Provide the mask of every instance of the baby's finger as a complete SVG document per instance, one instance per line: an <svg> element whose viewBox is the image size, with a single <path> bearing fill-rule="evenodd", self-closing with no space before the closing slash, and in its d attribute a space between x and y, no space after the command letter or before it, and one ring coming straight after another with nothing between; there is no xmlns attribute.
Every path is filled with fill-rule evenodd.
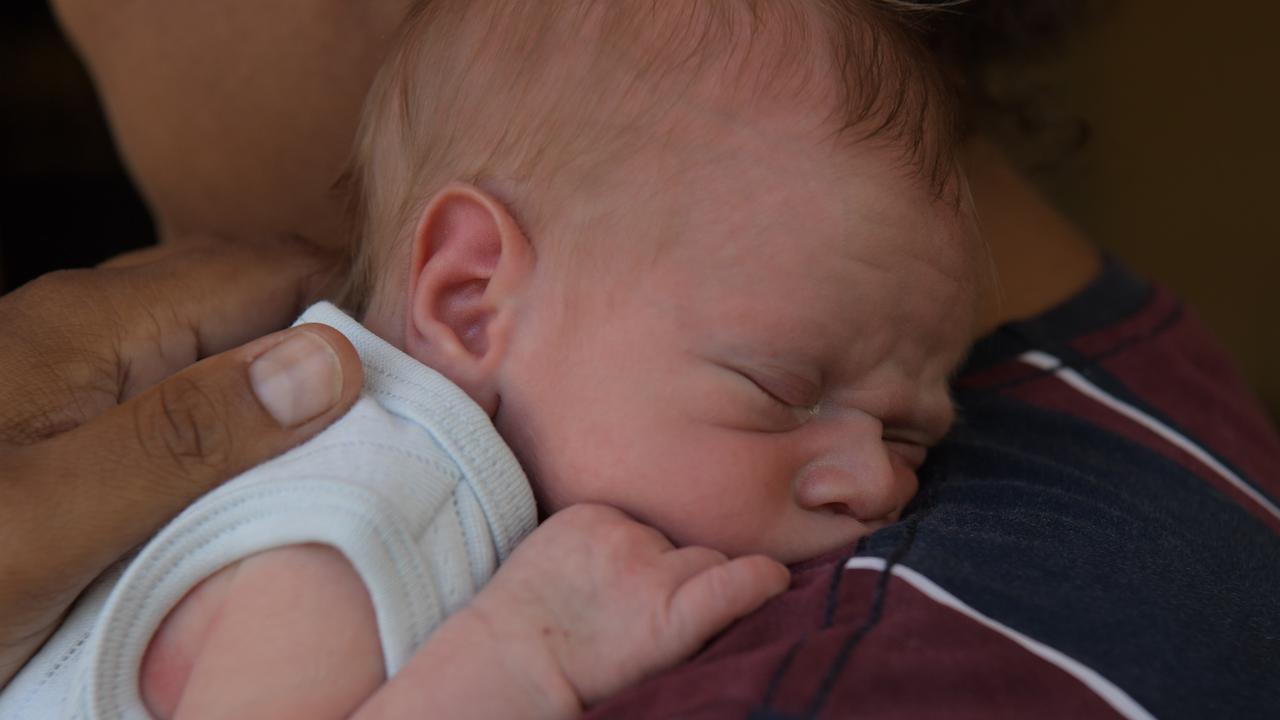
<svg viewBox="0 0 1280 720"><path fill-rule="evenodd" d="M679 587L694 577L712 567L726 563L728 559L725 554L710 548L699 546L686 546L669 551L663 555L662 560L664 567L672 581L672 586Z"/></svg>
<svg viewBox="0 0 1280 720"><path fill-rule="evenodd" d="M725 627L734 620L756 609L769 599L785 590L790 583L790 574L783 565L765 556L756 555L738 558L706 568L676 589L669 601L668 614L671 632L667 636L677 645L670 650L682 654L694 650L709 637Z"/></svg>

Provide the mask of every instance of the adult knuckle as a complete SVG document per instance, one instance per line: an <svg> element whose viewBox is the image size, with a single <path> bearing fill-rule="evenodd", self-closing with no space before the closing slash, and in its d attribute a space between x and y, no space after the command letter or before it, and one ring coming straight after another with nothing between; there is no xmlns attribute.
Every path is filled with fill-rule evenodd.
<svg viewBox="0 0 1280 720"><path fill-rule="evenodd" d="M81 293L80 284L75 278L80 277L84 271L74 270L64 270L45 274L2 297L4 313L0 317L0 325L8 338L19 334L29 342L33 339L47 334L46 328L51 324L56 326L65 314L67 309L78 304L78 297Z"/></svg>
<svg viewBox="0 0 1280 720"><path fill-rule="evenodd" d="M0 316L0 323L8 335L15 333L24 336L29 349L96 346L110 343L113 329L120 321L114 300L115 274L105 270L72 269L51 272L41 276L3 298L6 310Z"/></svg>
<svg viewBox="0 0 1280 720"><path fill-rule="evenodd" d="M109 299L115 275L109 271L90 269L66 269L44 274L11 294L8 299L27 317L38 319L40 325L53 330L78 328L86 325L86 315L100 315L111 310Z"/></svg>
<svg viewBox="0 0 1280 720"><path fill-rule="evenodd" d="M0 344L0 373L12 381L0 390L0 438L19 443L35 442L75 427L117 402L120 365L114 348L110 323L94 322L84 308L100 308L93 295L74 279L87 271L65 271L45 276L2 300L6 303L0 313L0 331L6 342Z"/></svg>
<svg viewBox="0 0 1280 720"><path fill-rule="evenodd" d="M136 425L138 443L149 460L165 461L189 473L226 467L232 458L233 434L221 407L211 395L195 380L179 375L156 387L154 402L140 404Z"/></svg>
<svg viewBox="0 0 1280 720"><path fill-rule="evenodd" d="M85 291L87 285L92 283L93 271L82 269L65 269L50 272L36 278L23 287L19 296L23 302L34 304L43 304L51 300L58 300L79 295Z"/></svg>

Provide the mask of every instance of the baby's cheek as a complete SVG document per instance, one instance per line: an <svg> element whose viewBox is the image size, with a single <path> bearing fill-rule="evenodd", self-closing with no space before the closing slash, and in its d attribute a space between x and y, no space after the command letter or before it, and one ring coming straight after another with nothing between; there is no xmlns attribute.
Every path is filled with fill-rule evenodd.
<svg viewBox="0 0 1280 720"><path fill-rule="evenodd" d="M911 501L918 491L918 477L913 463L893 455L891 462L894 474L894 488L896 508L890 515L890 521L896 521L900 518L902 511Z"/></svg>
<svg viewBox="0 0 1280 720"><path fill-rule="evenodd" d="M662 518L660 528L678 545L696 544L713 548L732 556L769 551L772 542L785 531L786 523L796 510L793 487L795 468L783 456L773 453L750 452L744 449L708 442L704 452L688 458L684 468L667 476L663 496L652 498L657 508L654 515Z"/></svg>

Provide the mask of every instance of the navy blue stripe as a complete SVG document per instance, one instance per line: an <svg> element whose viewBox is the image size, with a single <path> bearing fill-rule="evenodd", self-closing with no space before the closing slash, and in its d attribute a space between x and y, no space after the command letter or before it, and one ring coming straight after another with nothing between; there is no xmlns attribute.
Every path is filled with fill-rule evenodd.
<svg viewBox="0 0 1280 720"><path fill-rule="evenodd" d="M1170 417L1131 391L1127 384L1101 367L1102 362L1127 350L1136 344L1152 340L1176 326L1185 316L1185 307L1179 303L1146 331L1117 339L1114 345L1087 356L1074 349L1072 343L1081 336L1105 330L1142 311L1153 296L1153 290L1113 259L1107 257L1099 274L1086 289L1058 307L1031 320L1003 325L996 332L977 343L960 375L982 370L999 363L1009 361L1032 349L1055 356L1067 368L1074 370L1108 394L1157 420L1188 439L1194 437ZM1277 498L1248 478L1243 471L1211 448L1197 443L1205 452L1245 481L1256 491L1274 504L1280 504ZM1036 370L1009 382L984 388L981 392L998 393L1052 374L1054 369Z"/></svg>
<svg viewBox="0 0 1280 720"><path fill-rule="evenodd" d="M786 677L797 654L809 639L809 634L805 633L793 643L775 669L766 687L759 706L752 711L751 718L782 718L778 711L772 707L782 680ZM865 536L857 542L850 554L833 565L825 601L822 624L822 628L829 628L833 623L835 614L839 606L839 591L845 574L843 570L848 561L862 551L866 542Z"/></svg>
<svg viewBox="0 0 1280 720"><path fill-rule="evenodd" d="M1280 707L1280 543L1280 539L1263 524L1169 458L1075 418L1002 397L958 392L967 420L922 470L921 510L930 511L918 524L911 551L903 561L978 611L1093 668L1159 717L1267 717ZM869 537L866 553L889 559L902 544L908 529L901 522Z"/></svg>
<svg viewBox="0 0 1280 720"><path fill-rule="evenodd" d="M1055 356L1061 363L1060 368L1071 369L1109 395L1160 422L1175 432L1194 442L1194 436L1168 415L1146 402L1143 397L1133 392L1125 382L1101 367L1101 363L1138 343L1153 340L1176 325L1185 316L1185 308L1178 303L1158 322L1146 332L1122 338L1113 346L1092 355L1084 355L1065 343L1057 343L1047 337L1022 336L1028 350L1037 350ZM1276 504L1276 499L1255 482L1251 481L1243 471L1211 448L1197 442L1198 446L1207 454L1242 479L1259 494ZM975 391L985 394L1004 392L1013 387L1054 374L1059 367L1035 371L1028 375L1009 382ZM1026 329L1009 329L1020 336Z"/></svg>
<svg viewBox="0 0 1280 720"><path fill-rule="evenodd" d="M902 538L894 552L889 556L884 569L878 577L870 608L864 621L845 638L835 657L828 667L805 713L804 718L816 718L829 698L831 692L858 644L881 620L893 569L909 552L915 538L917 527L927 514L927 510L912 515L908 520L902 523L904 530ZM842 572L845 563L840 565Z"/></svg>

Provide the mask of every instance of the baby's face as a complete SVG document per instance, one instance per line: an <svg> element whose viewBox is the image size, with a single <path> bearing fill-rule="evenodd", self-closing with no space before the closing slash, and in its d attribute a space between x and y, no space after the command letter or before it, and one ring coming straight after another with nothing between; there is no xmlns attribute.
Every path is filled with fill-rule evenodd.
<svg viewBox="0 0 1280 720"><path fill-rule="evenodd" d="M540 503L548 512L583 501L608 503L661 530L677 544L703 544L733 555L762 552L788 563L838 548L895 519L917 490L916 469L953 420L946 380L967 347L974 314L975 241L969 216L938 205L918 181L907 180L894 153L870 147L838 152L789 134L757 129L725 136L689 169L657 157L633 177L638 188L634 221L621 223L623 237L596 238L589 258L534 278L529 291L534 299L513 342L497 423L533 476Z"/></svg>

